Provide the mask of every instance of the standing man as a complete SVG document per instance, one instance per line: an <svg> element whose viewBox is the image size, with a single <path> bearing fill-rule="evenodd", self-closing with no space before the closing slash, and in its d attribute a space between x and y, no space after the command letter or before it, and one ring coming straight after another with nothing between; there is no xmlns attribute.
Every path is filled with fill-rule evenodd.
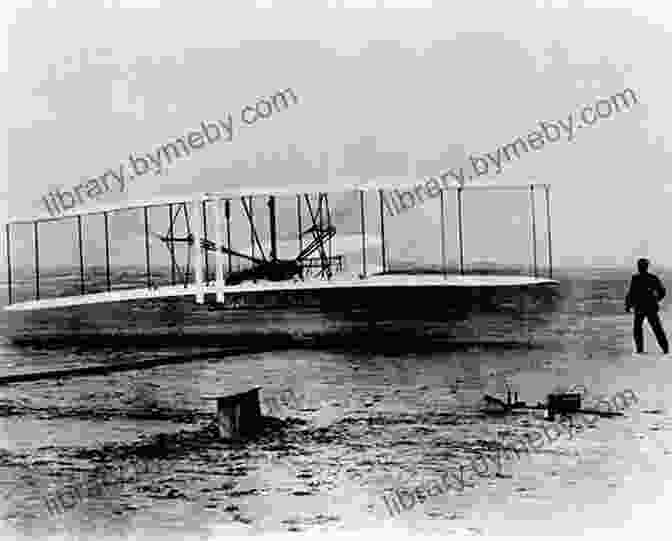
<svg viewBox="0 0 672 541"><path fill-rule="evenodd" d="M635 310L633 332L637 353L643 353L643 320L647 318L659 345L666 355L669 350L668 341L658 315L659 307L658 302L665 297L666 292L658 276L648 273L649 260L641 257L637 262L638 274L633 275L625 301L625 309L628 313L633 306Z"/></svg>

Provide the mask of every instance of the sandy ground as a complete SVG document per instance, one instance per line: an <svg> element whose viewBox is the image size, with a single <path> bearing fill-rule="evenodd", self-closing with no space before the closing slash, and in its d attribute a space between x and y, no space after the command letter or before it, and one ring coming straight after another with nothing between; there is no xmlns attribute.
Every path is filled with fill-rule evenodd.
<svg viewBox="0 0 672 541"><path fill-rule="evenodd" d="M648 355L631 355L630 315L596 315L590 318L559 319L538 348L472 348L421 354L375 354L299 350L250 355L67 381L57 386L50 381L2 389L0 425L0 474L4 535L32 538L125 538L200 539L236 535L311 532L354 532L363 530L374 535L413 533L467 535L586 535L600 531L660 532L672 469L671 406L672 356L659 355L647 328ZM582 383L593 395L611 396L630 388L639 400L620 417L602 418L591 425L578 426L575 438L562 437L535 452L505 464L501 473L476 479L462 491L437 495L392 518L381 497L389 489L422 485L516 433L523 434L549 426L539 415L496 417L479 414L479 402L485 392L502 396L503 384L496 374L509 373L508 380L524 401L535 403L554 390ZM306 398L279 411L262 411L269 416L264 433L243 447L221 443L209 427L215 406L199 397L234 384L262 383L266 398L289 388ZM50 517L42 498L74 483L90 484L100 478L104 486L59 517ZM663 313L665 327L672 330L672 314Z"/></svg>

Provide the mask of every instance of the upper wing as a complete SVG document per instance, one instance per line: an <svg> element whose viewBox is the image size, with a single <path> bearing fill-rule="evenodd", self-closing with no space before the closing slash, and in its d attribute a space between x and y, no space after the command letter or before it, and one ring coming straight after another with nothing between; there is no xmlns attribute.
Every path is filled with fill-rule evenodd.
<svg viewBox="0 0 672 541"><path fill-rule="evenodd" d="M219 199L273 195L280 196L325 193L344 193L352 191L366 191L375 189L380 190L408 187L412 185L407 178L397 177L387 177L364 183L348 182L348 178L338 183L303 184L269 187L243 187L239 186L229 187L220 192L196 192L183 195L167 196L158 196L150 199L129 201L121 203L90 205L86 205L77 210L67 211L55 217L46 212L24 217L15 217L9 220L6 224L30 224L36 222L46 222L63 220L78 216L88 215L181 203L195 200L212 201ZM472 183L461 187L464 190L474 190L485 189L502 190L529 189L533 186L547 188L549 184L519 184L513 185L481 184ZM456 189L461 188L455 181L442 186L447 189Z"/></svg>

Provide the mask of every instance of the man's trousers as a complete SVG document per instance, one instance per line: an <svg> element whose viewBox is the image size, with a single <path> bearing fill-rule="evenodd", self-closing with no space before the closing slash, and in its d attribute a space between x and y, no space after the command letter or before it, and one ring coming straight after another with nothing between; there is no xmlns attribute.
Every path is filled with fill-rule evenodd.
<svg viewBox="0 0 672 541"><path fill-rule="evenodd" d="M643 337L643 322L646 317L654 333L660 347L664 353L668 353L669 349L668 341L663 328L657 311L649 311L645 312L635 311L633 329L633 333L637 352L641 354L644 350Z"/></svg>

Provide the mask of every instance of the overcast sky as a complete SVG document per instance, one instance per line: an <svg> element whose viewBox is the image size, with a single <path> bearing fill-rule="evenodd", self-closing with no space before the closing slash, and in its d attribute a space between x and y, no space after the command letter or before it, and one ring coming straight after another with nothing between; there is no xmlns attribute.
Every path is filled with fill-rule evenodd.
<svg viewBox="0 0 672 541"><path fill-rule="evenodd" d="M215 121L281 89L293 88L301 103L235 134L231 142L210 145L175 163L161 177L146 173L121 193L116 187L98 201L108 203L235 186L349 182L396 176L414 183L421 177L468 164L468 155L483 155L532 131L540 120L555 121L630 87L640 103L579 132L571 143L564 138L507 164L502 173L488 178L493 183L551 182L555 262L562 264L629 263L633 257L648 255L656 262L672 266L668 229L671 222L672 87L665 59L672 46L672 16L663 3L637 2L635 7L573 2L285 1L205 2L38 2L16 9L4 1L0 17L8 24L2 57L4 119L1 219L44 212L40 198L53 188L69 189L125 162L130 154L144 154L199 126L201 120ZM524 195L508 209L494 198L470 201L467 239L479 244L470 254L480 259L506 251L508 228L528 221ZM426 233L439 216L433 201L389 221L400 252L415 244L420 251L438 248ZM520 228L518 246L526 246L525 230ZM44 245L51 258L60 247Z"/></svg>

